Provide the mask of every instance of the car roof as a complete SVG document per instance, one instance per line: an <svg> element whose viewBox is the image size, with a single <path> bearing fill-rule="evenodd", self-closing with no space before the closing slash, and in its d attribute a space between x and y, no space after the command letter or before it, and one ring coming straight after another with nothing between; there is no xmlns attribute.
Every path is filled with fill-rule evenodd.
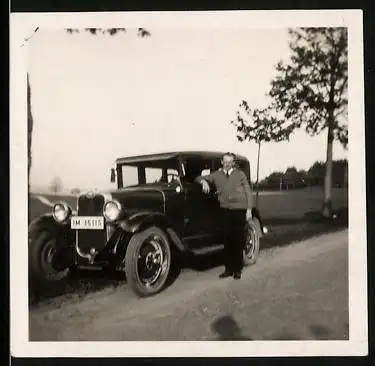
<svg viewBox="0 0 375 366"><path fill-rule="evenodd" d="M129 156L123 157L116 159L116 164L137 163L147 161L166 160L171 159L177 157L183 157L187 158L189 157L198 158L205 159L203 158L214 159L221 158L227 151L197 151L194 150L190 151L175 151L159 153ZM245 156L235 154L236 156L236 160L249 161Z"/></svg>

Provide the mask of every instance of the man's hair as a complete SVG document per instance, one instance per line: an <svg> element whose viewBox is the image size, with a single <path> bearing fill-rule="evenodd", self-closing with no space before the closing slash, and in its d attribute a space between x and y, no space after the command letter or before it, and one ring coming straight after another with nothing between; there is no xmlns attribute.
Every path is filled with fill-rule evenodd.
<svg viewBox="0 0 375 366"><path fill-rule="evenodd" d="M227 152L222 155L222 160L225 156L229 156L233 158L233 160L236 160L236 155L234 153L230 152Z"/></svg>

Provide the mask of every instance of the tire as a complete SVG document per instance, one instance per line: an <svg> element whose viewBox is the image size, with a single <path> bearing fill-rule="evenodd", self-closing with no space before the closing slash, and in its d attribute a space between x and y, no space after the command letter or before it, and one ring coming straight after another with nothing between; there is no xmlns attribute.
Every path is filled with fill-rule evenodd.
<svg viewBox="0 0 375 366"><path fill-rule="evenodd" d="M140 297L147 297L155 295L164 289L170 274L171 268L171 260L172 256L168 238L165 232L155 226L153 226L133 235L128 245L125 257L125 272L127 281L130 287L135 294ZM161 259L163 263L159 263L154 264L154 268L150 269L148 266L152 267L151 261L158 249L162 254ZM155 272L154 278L148 282L143 279L139 272L147 272L149 269L150 275ZM153 252L149 252L144 248L154 249ZM154 239L153 241L149 240Z"/></svg>
<svg viewBox="0 0 375 366"><path fill-rule="evenodd" d="M256 218L251 219L246 225L245 233L246 237L246 242L245 247L243 253L243 260L244 266L249 266L255 264L258 258L260 249L260 240L261 232L259 220ZM250 237L252 241L252 245L248 245Z"/></svg>
<svg viewBox="0 0 375 366"><path fill-rule="evenodd" d="M53 253L57 248L57 242L53 235L48 230L44 230L36 233L29 240L29 272L34 287L46 287L55 286L60 283L65 282L65 279L70 275L70 269L66 268L62 270L56 270L52 265L50 260Z"/></svg>

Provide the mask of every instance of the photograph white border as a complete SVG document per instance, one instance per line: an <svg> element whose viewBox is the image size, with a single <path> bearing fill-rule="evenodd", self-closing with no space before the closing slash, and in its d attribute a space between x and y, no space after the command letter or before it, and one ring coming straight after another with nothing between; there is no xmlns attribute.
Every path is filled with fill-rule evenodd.
<svg viewBox="0 0 375 366"><path fill-rule="evenodd" d="M364 78L363 43L363 14L361 10L268 10L256 11L157 12L71 13L11 13L10 18L10 220L10 301L11 355L18 357L217 357L290 356L359 356L368 354L367 275L366 190L365 163ZM70 342L29 342L28 301L28 268L27 249L28 237L27 228L28 224L27 161L27 96L26 78L27 68L27 45L25 41L36 27L53 29L91 27L114 28L118 27L135 28L207 28L268 28L305 27L348 27L348 59L349 87L348 95L349 163L349 341L261 341L157 342L99 342Z"/></svg>

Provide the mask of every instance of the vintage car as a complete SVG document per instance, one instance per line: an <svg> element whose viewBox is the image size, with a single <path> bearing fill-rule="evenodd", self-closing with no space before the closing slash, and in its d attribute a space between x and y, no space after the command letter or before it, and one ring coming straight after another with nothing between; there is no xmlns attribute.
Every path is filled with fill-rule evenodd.
<svg viewBox="0 0 375 366"><path fill-rule="evenodd" d="M107 193L90 192L78 195L76 208L71 207L65 202L56 203L51 213L43 215L29 225L29 268L31 279L40 283L53 285L57 282L64 280L72 270L79 268L110 268L125 272L126 279L134 293L141 297L153 295L161 291L165 286L171 270L172 260L183 254L203 255L224 249L219 219L219 206L214 187L209 194L202 193L202 188L194 179L199 175L204 175L219 168L221 164L222 152L211 152L187 151L118 158L111 170L111 182L116 183L116 189ZM266 231L261 219L259 211L254 206L253 216L244 229L247 240L243 255L245 265L254 264L258 256L261 237ZM250 163L244 156L237 156L236 163L245 173L250 182Z"/></svg>

